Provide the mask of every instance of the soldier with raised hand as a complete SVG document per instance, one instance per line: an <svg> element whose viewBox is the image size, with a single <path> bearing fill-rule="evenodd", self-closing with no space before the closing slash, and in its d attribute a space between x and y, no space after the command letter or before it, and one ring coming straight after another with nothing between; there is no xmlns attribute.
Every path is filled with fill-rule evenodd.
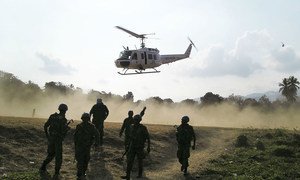
<svg viewBox="0 0 300 180"><path fill-rule="evenodd" d="M90 115L87 113L83 113L81 117L82 121L82 123L78 124L75 131L74 135L75 151L75 156L77 163L77 178L80 179L84 178L86 175L86 171L88 167L88 163L90 159L90 151L93 144L95 144L96 149L97 148L100 142L100 136L98 131L94 125L90 122Z"/></svg>
<svg viewBox="0 0 300 180"><path fill-rule="evenodd" d="M130 179L130 176L134 161L135 156L137 156L138 162L138 174L137 178L141 178L142 177L143 169L143 160L145 157L144 149L146 140L148 142L147 151L149 154L150 152L150 142L149 133L146 127L140 123L142 119L141 115L135 115L133 119L134 119L134 124L130 129L130 143L127 155L127 167L126 174L125 176L121 176L122 179Z"/></svg>
<svg viewBox="0 0 300 180"><path fill-rule="evenodd" d="M91 118L93 115L92 122L95 126L99 132L100 134L100 145L101 147L103 143L104 129L103 131L104 126L104 122L108 115L109 115L109 111L106 105L103 103L101 98L99 98L98 97L97 102L91 109L89 114Z"/></svg>
<svg viewBox="0 0 300 180"><path fill-rule="evenodd" d="M53 159L55 156L55 173L54 177L58 177L59 176L62 163L62 150L63 152L62 143L67 133L70 128L68 125L69 124L66 118L65 117L66 111L68 110L68 106L65 104L60 104L58 108L59 112L60 113L55 113L50 115L49 119L47 121L44 125L44 129L46 136L48 140L48 148L47 152L48 154L45 160L44 160L40 169L41 172L45 172L47 164L49 164Z"/></svg>
<svg viewBox="0 0 300 180"><path fill-rule="evenodd" d="M122 126L120 130L119 136L121 137L125 129L125 136L124 140L125 152L128 150L130 142L130 127L134 124L133 115L133 111L131 110L129 111L128 112L128 117L124 119ZM141 112L140 111L140 115L142 118L145 113L146 108L145 106Z"/></svg>
<svg viewBox="0 0 300 180"><path fill-rule="evenodd" d="M193 144L192 148L194 151L195 147L196 139L194 131L192 126L188 124L189 120L189 117L187 116L183 116L181 120L181 124L178 128L177 126L176 138L178 143L178 147L177 156L179 161L181 165L181 171L183 171L184 175L187 175L187 169L189 165L188 160L189 156L190 158L190 152L191 142L193 139Z"/></svg>

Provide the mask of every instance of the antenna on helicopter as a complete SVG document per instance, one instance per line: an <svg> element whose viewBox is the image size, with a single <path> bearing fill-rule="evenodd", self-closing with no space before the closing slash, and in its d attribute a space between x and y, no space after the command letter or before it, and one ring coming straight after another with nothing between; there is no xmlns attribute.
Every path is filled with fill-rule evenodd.
<svg viewBox="0 0 300 180"><path fill-rule="evenodd" d="M145 34L137 34L131 31L126 29L119 26L114 26L117 28L124 31L129 34L137 38L140 38L141 40L141 48L144 48L145 46L144 39L148 38L145 36L150 35L155 35L155 33Z"/></svg>

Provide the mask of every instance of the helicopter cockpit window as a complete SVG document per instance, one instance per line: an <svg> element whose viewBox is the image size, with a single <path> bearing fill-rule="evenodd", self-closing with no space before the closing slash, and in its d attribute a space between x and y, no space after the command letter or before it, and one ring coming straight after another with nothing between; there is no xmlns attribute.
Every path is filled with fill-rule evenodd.
<svg viewBox="0 0 300 180"><path fill-rule="evenodd" d="M120 59L130 59L131 57L132 51L122 51L120 54Z"/></svg>
<svg viewBox="0 0 300 180"><path fill-rule="evenodd" d="M153 59L153 58L152 54L148 54L148 59Z"/></svg>
<svg viewBox="0 0 300 180"><path fill-rule="evenodd" d="M152 55L154 56L154 60L157 60L157 58L156 54Z"/></svg>
<svg viewBox="0 0 300 180"><path fill-rule="evenodd" d="M137 53L133 53L132 60L137 60Z"/></svg>

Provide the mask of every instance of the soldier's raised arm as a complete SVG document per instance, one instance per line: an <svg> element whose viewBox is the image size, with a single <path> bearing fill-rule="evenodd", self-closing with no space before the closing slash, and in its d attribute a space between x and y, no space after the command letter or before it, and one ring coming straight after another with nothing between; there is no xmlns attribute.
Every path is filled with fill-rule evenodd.
<svg viewBox="0 0 300 180"><path fill-rule="evenodd" d="M142 118L145 113L146 108L145 106L141 112L140 111L140 115Z"/></svg>

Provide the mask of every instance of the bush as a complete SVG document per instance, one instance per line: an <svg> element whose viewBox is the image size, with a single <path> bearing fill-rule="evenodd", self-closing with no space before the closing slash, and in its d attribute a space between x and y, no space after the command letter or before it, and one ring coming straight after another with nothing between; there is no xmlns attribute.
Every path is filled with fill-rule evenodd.
<svg viewBox="0 0 300 180"><path fill-rule="evenodd" d="M248 147L249 146L248 139L245 135L240 135L237 137L236 146L237 147Z"/></svg>
<svg viewBox="0 0 300 180"><path fill-rule="evenodd" d="M256 144L256 146L257 150L261 150L264 151L265 149L265 148L264 144L260 141L259 140Z"/></svg>
<svg viewBox="0 0 300 180"><path fill-rule="evenodd" d="M283 157L293 157L294 155L293 151L289 150L291 149L283 148L278 148L274 150L272 154L276 156Z"/></svg>

